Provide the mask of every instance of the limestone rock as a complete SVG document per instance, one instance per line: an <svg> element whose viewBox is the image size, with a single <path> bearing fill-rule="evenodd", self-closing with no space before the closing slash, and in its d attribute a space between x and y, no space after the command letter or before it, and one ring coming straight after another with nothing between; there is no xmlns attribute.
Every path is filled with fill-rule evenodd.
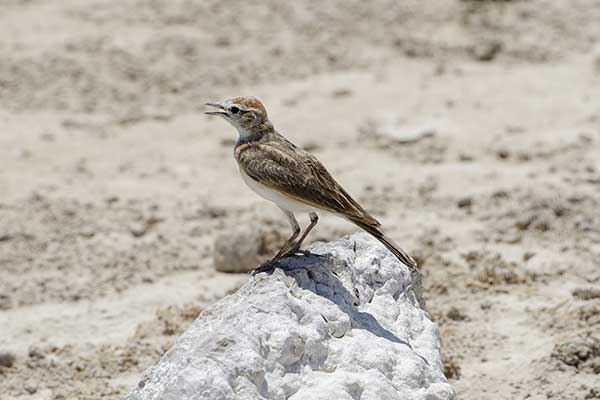
<svg viewBox="0 0 600 400"><path fill-rule="evenodd" d="M277 231L273 230L268 231L263 229L251 226L247 226L226 232L220 235L215 239L213 259L215 270L223 272L241 273L251 271L277 253L278 247L283 241Z"/></svg>
<svg viewBox="0 0 600 400"><path fill-rule="evenodd" d="M127 400L167 400L288 399L385 400L415 399L440 400L455 399L454 391L444 376L440 353L440 340L438 330L421 306L418 277L411 278L409 270L373 238L361 233L330 243L316 243L310 251L323 256L299 256L283 260L279 269L250 276L248 282L238 291L206 309L153 368L149 370L128 396Z"/></svg>

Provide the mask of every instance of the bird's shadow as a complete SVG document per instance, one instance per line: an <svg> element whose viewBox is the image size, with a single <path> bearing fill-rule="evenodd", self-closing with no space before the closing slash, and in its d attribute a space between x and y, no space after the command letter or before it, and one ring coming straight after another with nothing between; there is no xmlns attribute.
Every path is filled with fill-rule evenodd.
<svg viewBox="0 0 600 400"><path fill-rule="evenodd" d="M347 289L339 275L334 272L340 268L339 264L332 255L309 254L301 256L293 256L266 263L258 268L263 270L255 273L265 272L270 275L276 270L280 270L286 275L295 279L299 287L312 292L336 304L338 308L348 316L353 329L365 329L374 335L396 343L404 345L414 350L410 343L397 337L394 333L383 327L373 315L367 312L362 312L357 309L361 301ZM426 359L420 356L423 361L429 365Z"/></svg>

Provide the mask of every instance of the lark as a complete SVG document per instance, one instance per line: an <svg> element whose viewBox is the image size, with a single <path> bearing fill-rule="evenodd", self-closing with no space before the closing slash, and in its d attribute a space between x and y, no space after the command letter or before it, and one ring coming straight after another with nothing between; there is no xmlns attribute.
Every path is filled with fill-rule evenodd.
<svg viewBox="0 0 600 400"><path fill-rule="evenodd" d="M277 131L269 119L264 105L255 97L238 97L221 102L205 103L210 106L219 110L205 113L222 117L238 130L239 137L235 146L234 153L242 178L249 187L260 196L275 203L286 215L292 227L292 234L272 260L276 260L297 254L306 254L301 248L302 243L318 222L318 212L331 213L347 220L364 230L376 238L403 263L413 270L417 267L416 262L382 231L380 222L363 209L333 177L316 157L296 146ZM310 223L302 234L294 213L307 212L310 218Z"/></svg>

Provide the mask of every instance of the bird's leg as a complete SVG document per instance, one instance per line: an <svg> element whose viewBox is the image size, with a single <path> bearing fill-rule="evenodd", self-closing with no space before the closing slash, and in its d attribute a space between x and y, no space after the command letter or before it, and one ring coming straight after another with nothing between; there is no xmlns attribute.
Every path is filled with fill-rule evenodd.
<svg viewBox="0 0 600 400"><path fill-rule="evenodd" d="M287 217L291 225L293 231L291 235L273 259L274 260L281 258L288 253L288 251L300 233L300 227L292 212L285 210L283 210Z"/></svg>
<svg viewBox="0 0 600 400"><path fill-rule="evenodd" d="M296 243L285 255L292 255L296 253L302 253L306 255L310 255L310 253L301 251L300 248L303 242L306 238L310 232L316 225L318 221L318 215L314 212L309 213L310 219L310 223L300 238Z"/></svg>

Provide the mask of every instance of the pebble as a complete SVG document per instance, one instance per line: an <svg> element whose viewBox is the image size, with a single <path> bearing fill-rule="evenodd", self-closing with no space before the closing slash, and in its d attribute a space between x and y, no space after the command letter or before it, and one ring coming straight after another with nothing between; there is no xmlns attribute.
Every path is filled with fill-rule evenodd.
<svg viewBox="0 0 600 400"><path fill-rule="evenodd" d="M593 59L592 64L593 62L593 68L595 72L595 73L600 74L600 45L593 53Z"/></svg>
<svg viewBox="0 0 600 400"><path fill-rule="evenodd" d="M503 44L496 40L491 40L479 43L473 47L472 51L473 55L477 60L482 61L493 61L501 51L503 48Z"/></svg>
<svg viewBox="0 0 600 400"><path fill-rule="evenodd" d="M214 266L217 271L225 272L238 273L248 272L254 269L264 262L277 251L271 246L278 238L259 228L248 226L242 226L226 232L220 235L215 239L213 256Z"/></svg>
<svg viewBox="0 0 600 400"><path fill-rule="evenodd" d="M14 364L16 360L16 356L11 352L7 351L0 351L0 367L2 367L11 368Z"/></svg>
<svg viewBox="0 0 600 400"><path fill-rule="evenodd" d="M13 239L14 235L9 232L4 231L0 231L0 242L7 241Z"/></svg>
<svg viewBox="0 0 600 400"><path fill-rule="evenodd" d="M39 390L39 386L35 381L31 380L30 380L25 383L24 388L29 394L34 394Z"/></svg>
<svg viewBox="0 0 600 400"><path fill-rule="evenodd" d="M458 200L457 205L460 209L461 208L471 207L473 203L473 199L469 197L466 197L459 200Z"/></svg>
<svg viewBox="0 0 600 400"><path fill-rule="evenodd" d="M454 321L463 321L467 319L467 317L462 310L458 308L453 306L447 311L446 316L450 319Z"/></svg>
<svg viewBox="0 0 600 400"><path fill-rule="evenodd" d="M45 356L44 352L38 347L34 346L31 346L28 351L28 355L31 359L38 360L43 359Z"/></svg>
<svg viewBox="0 0 600 400"><path fill-rule="evenodd" d="M572 292L573 297L585 301L600 298L600 288L592 287L577 287L579 288L575 288Z"/></svg>

